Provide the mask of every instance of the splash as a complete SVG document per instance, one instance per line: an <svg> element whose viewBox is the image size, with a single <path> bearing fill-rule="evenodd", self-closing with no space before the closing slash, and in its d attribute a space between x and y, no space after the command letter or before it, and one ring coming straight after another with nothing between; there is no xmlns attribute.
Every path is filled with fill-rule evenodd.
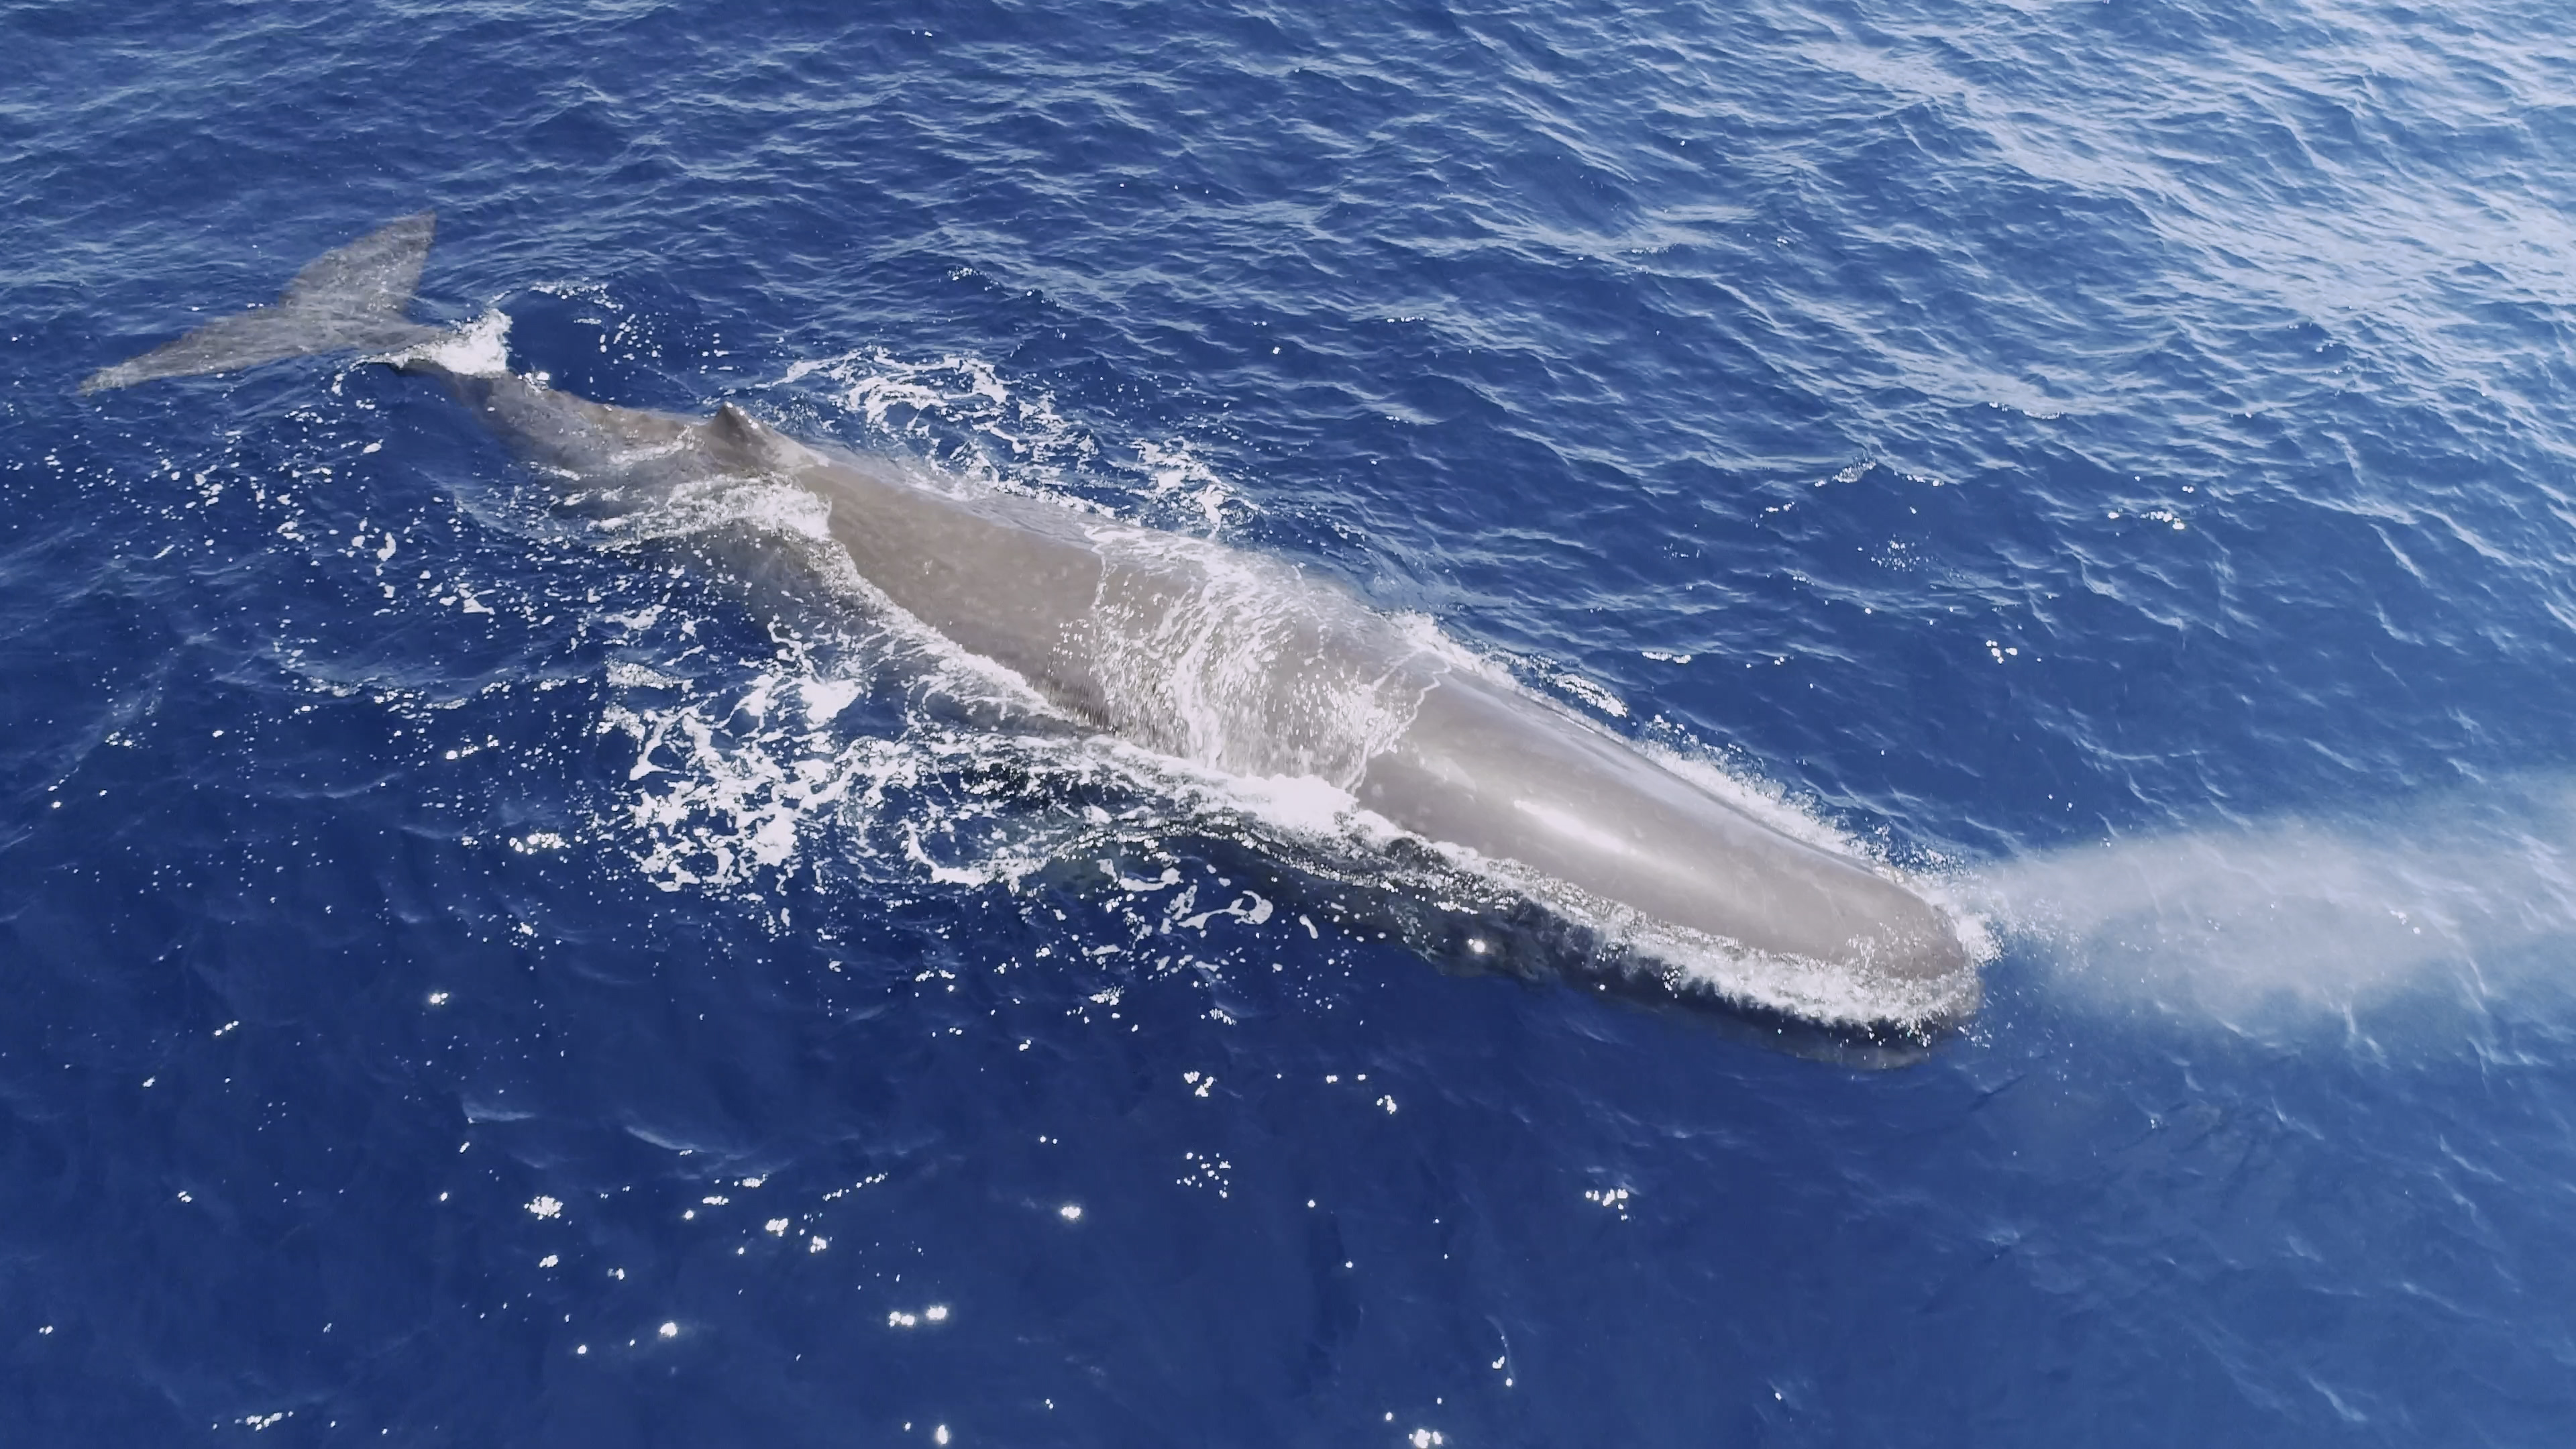
<svg viewBox="0 0 2576 1449"><path fill-rule="evenodd" d="M507 341L511 318L497 309L492 309L439 338L374 360L399 365L408 362L426 362L462 376L498 376L508 372Z"/></svg>
<svg viewBox="0 0 2576 1449"><path fill-rule="evenodd" d="M1114 437L1109 429L1068 418L1047 390L1009 377L988 360L962 353L912 359L875 348L790 364L778 382L782 389L826 381L828 404L865 431L934 463L950 484L1048 496L1068 504L1090 503L1159 528L1214 538L1252 517L1258 509L1184 438Z"/></svg>
<svg viewBox="0 0 2576 1449"><path fill-rule="evenodd" d="M1355 787L1368 761L1403 733L1425 688L1445 667L1468 662L1422 618L1390 618L1351 607L1339 594L1304 586L1291 566L1174 535L1106 525L1088 531L1106 566L1095 605L1096 670L1109 719L1119 733L1148 742L1164 753L1246 776L1310 776L1346 791ZM1335 661L1393 660L1382 672ZM1336 638L1362 632L1384 637L1361 642ZM1276 681L1294 675L1297 686L1282 691ZM1292 671L1289 661L1313 661Z"/></svg>

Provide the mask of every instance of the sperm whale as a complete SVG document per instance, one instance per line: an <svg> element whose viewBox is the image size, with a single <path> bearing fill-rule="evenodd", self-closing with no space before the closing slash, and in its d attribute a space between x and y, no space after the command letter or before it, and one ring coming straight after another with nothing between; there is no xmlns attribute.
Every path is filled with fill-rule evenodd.
<svg viewBox="0 0 2576 1449"><path fill-rule="evenodd" d="M1461 651L1284 562L1014 496L954 497L855 455L793 439L728 402L699 418L588 401L529 376L442 361L452 331L407 319L435 228L431 212L397 220L305 266L274 303L224 317L82 381L84 393L322 353L354 351L442 380L526 461L539 465L578 505L604 511L643 506L689 480L744 475L798 484L828 505L830 534L883 597L955 646L1009 670L1087 728L1235 775L1313 777L1452 858L1493 862L1738 951L1845 978L1889 1003L1885 1023L1918 1030L1957 1022L1977 1003L1977 968L1953 919L1931 901L1859 860L1785 834L1592 723L1467 662Z"/></svg>

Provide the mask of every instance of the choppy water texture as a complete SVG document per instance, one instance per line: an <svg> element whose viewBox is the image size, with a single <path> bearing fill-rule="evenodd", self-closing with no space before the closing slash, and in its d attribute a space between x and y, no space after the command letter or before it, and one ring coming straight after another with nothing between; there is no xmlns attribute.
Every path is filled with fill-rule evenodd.
<svg viewBox="0 0 2576 1449"><path fill-rule="evenodd" d="M2568 407L2576 73L2547 6L1897 4L1602 7L12 5L0 10L0 720L0 1417L10 1442L532 1444L2538 1443L2575 1422L2576 432ZM275 288L320 250L424 205L443 215L422 316L509 326L512 360L602 400L703 413L719 400L953 485L1043 494L1318 572L1801 823L1938 881L1998 942L1978 1026L1910 1069L1860 1073L1585 992L1436 970L1352 904L1373 887L1245 842L1199 781L962 705L908 635L812 577L744 578L740 540L810 529L784 498L720 489L624 532L576 525L430 384L332 360L77 399L77 378Z"/></svg>

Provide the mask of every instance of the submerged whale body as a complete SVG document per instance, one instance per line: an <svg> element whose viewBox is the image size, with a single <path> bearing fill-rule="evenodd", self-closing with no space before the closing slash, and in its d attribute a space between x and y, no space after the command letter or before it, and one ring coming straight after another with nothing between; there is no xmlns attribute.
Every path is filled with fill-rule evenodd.
<svg viewBox="0 0 2576 1449"><path fill-rule="evenodd" d="M913 484L859 458L795 442L728 403L703 419L596 403L504 371L463 371L438 357L451 332L406 320L434 227L427 212L395 222L306 266L276 303L220 319L83 381L83 392L324 352L358 349L443 380L499 434L595 512L644 507L676 486L718 475L770 477L803 486L829 505L830 532L875 590L953 645L1008 669L1076 720L1149 749L1241 775L1318 777L1454 861L1486 866L1598 921L1645 922L1726 956L1770 962L1803 987L1775 996L1718 989L1726 1004L1867 1033L1921 1034L1962 1020L1977 1004L1977 970L1951 918L1927 900L1856 861L1775 830L1586 721L1495 678L1433 634L1367 608L1356 596L1274 561L1013 496L959 498ZM1690 981L1667 972L1662 983L1688 998Z"/></svg>

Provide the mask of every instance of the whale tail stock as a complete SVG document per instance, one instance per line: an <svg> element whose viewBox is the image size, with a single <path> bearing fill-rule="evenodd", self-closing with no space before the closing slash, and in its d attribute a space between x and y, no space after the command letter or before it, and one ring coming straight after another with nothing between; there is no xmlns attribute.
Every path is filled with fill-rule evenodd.
<svg viewBox="0 0 2576 1449"><path fill-rule="evenodd" d="M411 322L405 315L421 274L434 231L434 212L423 211L399 219L317 258L294 276L276 302L219 318L130 360L96 371L80 382L79 391L89 393L161 378L228 372L287 358L351 350L390 351L438 339L446 330Z"/></svg>

